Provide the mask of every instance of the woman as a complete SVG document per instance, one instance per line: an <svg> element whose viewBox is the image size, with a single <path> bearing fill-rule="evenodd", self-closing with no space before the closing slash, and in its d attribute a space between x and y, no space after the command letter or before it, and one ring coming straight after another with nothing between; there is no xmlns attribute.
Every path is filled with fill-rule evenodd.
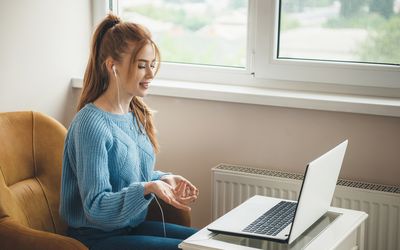
<svg viewBox="0 0 400 250"><path fill-rule="evenodd" d="M190 210L189 204L197 199L198 189L183 177L154 170L155 154L159 150L152 118L152 114L146 104L141 99L146 93L150 83L158 69L157 63L160 59L158 48L152 40L148 31L136 24L122 21L114 15L108 15L99 25L94 34L89 61L85 72L83 89L78 108L78 112L71 124L66 137L64 152L60 213L69 226L67 234L79 240L91 249L178 249L177 245L184 239L195 233L194 229L167 223L145 221L148 204L156 197L179 209Z"/></svg>

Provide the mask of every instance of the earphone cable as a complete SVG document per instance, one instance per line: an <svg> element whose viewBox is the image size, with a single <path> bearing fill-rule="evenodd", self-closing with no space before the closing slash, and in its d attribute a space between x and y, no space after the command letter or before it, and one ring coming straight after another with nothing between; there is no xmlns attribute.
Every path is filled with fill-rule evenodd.
<svg viewBox="0 0 400 250"><path fill-rule="evenodd" d="M155 199L159 207L161 214L162 218L163 226L164 237L167 237L166 234L165 220L163 210L159 202L157 197L153 194L152 195Z"/></svg>
<svg viewBox="0 0 400 250"><path fill-rule="evenodd" d="M115 66L113 66L113 71L116 79L117 87L117 99L119 108L122 114L124 114L122 106L120 102L120 94L119 81L115 68Z"/></svg>
<svg viewBox="0 0 400 250"><path fill-rule="evenodd" d="M119 80L116 73L115 66L113 66L113 71L116 79L117 87L117 95L118 105L122 114L124 113L123 110L122 106L120 102L120 95L119 84ZM159 207L161 214L163 225L163 229L164 237L166 237L166 230L164 214L163 210L159 202L157 196L152 193L151 195L154 197ZM146 129L147 121L147 119L145 111L143 112L144 116L144 130ZM144 175L142 170L139 165L139 169L142 177L145 182L147 179ZM139 129L142 134L145 134L142 130L138 123L138 125Z"/></svg>
<svg viewBox="0 0 400 250"><path fill-rule="evenodd" d="M155 200L158 205L159 208L161 213L162 221L163 225L163 229L164 237L168 237L166 235L166 231L165 220L164 213L162 207L159 202L157 196L153 193L151 193L151 196L154 197ZM145 177L142 170L139 165L139 168L141 175L143 179L143 180L148 181L148 178Z"/></svg>

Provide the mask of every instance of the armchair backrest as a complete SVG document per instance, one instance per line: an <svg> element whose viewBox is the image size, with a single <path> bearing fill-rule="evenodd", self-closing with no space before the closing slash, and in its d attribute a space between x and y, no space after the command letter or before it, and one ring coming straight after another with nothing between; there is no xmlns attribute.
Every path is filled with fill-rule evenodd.
<svg viewBox="0 0 400 250"><path fill-rule="evenodd" d="M66 134L66 128L54 119L41 113L31 112L18 112L0 113L0 220L5 217L10 217L24 225L34 229L60 234L64 234L66 225L61 221L58 211L59 207L61 172L63 147Z"/></svg>

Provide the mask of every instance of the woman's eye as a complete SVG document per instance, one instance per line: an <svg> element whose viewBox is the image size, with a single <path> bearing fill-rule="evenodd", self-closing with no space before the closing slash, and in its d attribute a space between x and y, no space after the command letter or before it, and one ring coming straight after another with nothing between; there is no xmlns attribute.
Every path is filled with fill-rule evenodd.
<svg viewBox="0 0 400 250"><path fill-rule="evenodd" d="M152 69L156 68L156 63L152 63L150 64L138 64L138 68L140 69L144 69L148 67Z"/></svg>

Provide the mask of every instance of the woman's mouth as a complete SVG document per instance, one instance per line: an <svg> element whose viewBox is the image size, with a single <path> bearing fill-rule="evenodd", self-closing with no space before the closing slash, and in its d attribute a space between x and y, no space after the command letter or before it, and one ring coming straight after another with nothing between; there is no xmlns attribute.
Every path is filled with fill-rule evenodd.
<svg viewBox="0 0 400 250"><path fill-rule="evenodd" d="M141 82L139 83L142 88L147 89L148 89L149 85L150 82Z"/></svg>

